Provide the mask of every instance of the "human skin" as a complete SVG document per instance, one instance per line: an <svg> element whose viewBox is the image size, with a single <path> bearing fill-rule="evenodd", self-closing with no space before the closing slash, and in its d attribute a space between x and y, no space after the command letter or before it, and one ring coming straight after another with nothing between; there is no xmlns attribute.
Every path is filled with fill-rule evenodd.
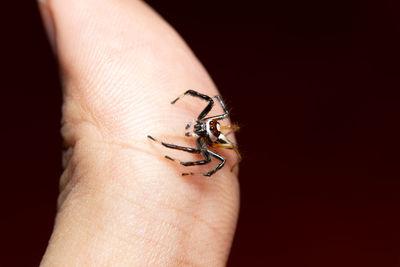
<svg viewBox="0 0 400 267"><path fill-rule="evenodd" d="M171 143L193 147L195 140L184 136L184 126L199 114L207 102L186 95L173 106L169 102L188 89L194 89L211 96L217 95L218 91L206 71L176 32L145 3L135 0L49 0L39 2L40 10L60 65L63 88L62 127L61 132L66 144L63 156L64 171L61 177L57 214L54 229L40 266L225 266L236 226L239 203L239 188L236 169L230 173L230 168L236 160L233 152L217 150L227 158L226 166L211 177L197 176L180 176L186 170L205 172L216 166L217 159L210 165L185 167L165 159L164 154L186 161L200 160L201 156L168 149L146 138L148 134Z"/></svg>

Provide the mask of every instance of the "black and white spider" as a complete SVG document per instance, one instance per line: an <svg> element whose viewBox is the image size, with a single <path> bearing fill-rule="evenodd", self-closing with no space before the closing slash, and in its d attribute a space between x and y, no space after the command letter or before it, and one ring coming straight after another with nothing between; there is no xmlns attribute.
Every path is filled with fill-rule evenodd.
<svg viewBox="0 0 400 267"><path fill-rule="evenodd" d="M242 158L235 144L234 144L225 136L239 129L239 127L235 125L222 126L218 121L228 118L229 112L226 107L220 96L214 96L219 102L225 114L205 118L212 108L214 104L214 100L210 97L192 90L188 90L183 94L170 103L175 104L179 99L186 95L188 95L202 99L209 102L207 105L194 122L193 132L188 132L184 135L191 137L197 137L197 148L185 147L167 143L160 141L149 135L146 137L168 148L180 150L191 153L202 154L205 159L198 161L183 162L172 158L166 155L165 158L179 163L185 166L204 165L211 162L211 155L222 162L215 168L207 173L196 173L190 172L181 174L184 176L189 175L201 174L205 176L210 176L212 175L223 167L226 161L224 157L218 154L209 148L222 148L234 150L238 157L238 159L235 164L231 167L231 172L234 167L238 165ZM230 129L232 131L224 135L221 131ZM189 129L192 123L186 125L185 130Z"/></svg>

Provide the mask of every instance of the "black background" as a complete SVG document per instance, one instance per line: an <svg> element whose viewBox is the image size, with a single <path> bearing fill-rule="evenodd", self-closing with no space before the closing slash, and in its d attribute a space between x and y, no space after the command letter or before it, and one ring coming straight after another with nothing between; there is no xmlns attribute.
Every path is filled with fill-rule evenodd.
<svg viewBox="0 0 400 267"><path fill-rule="evenodd" d="M242 125L238 137L241 150L245 158L241 166L241 212L228 266L316 267L321 266L400 266L400 239L399 100L396 94L399 88L400 6L396 1L306 1L147 1L177 29L209 71L232 110L232 119ZM57 65L47 41L35 2L7 1L2 4L0 20L1 30L1 126L0 233L0 266L37 266L45 250L53 225L61 164L61 139L59 134L61 94Z"/></svg>

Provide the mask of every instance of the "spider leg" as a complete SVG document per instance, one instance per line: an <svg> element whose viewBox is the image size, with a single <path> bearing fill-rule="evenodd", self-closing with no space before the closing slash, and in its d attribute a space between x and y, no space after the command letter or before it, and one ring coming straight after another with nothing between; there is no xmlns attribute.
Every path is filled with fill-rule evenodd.
<svg viewBox="0 0 400 267"><path fill-rule="evenodd" d="M235 125L230 125L226 126L222 126L221 127L220 126L221 130L226 130L231 129L231 131L227 132L229 133L223 134L226 136L239 130L240 128L239 126Z"/></svg>
<svg viewBox="0 0 400 267"><path fill-rule="evenodd" d="M227 118L229 116L229 112L228 109L227 109L225 104L219 95L213 97L216 98L219 102L224 112L223 114L210 117L203 119L206 120L212 120L210 119L221 120Z"/></svg>
<svg viewBox="0 0 400 267"><path fill-rule="evenodd" d="M215 148L220 148L233 149L235 152L238 158L238 159L233 166L232 164L231 171L242 161L242 157L239 152L236 146L237 145L231 144L219 144L215 143L211 146Z"/></svg>
<svg viewBox="0 0 400 267"><path fill-rule="evenodd" d="M213 156L221 161L221 163L215 168L207 173L203 174L205 176L210 176L217 172L219 170L224 166L226 161L224 157L214 152L215 151L208 150L209 153Z"/></svg>
<svg viewBox="0 0 400 267"><path fill-rule="evenodd" d="M209 177L215 173L223 167L226 161L224 157L218 154L213 151L209 150L207 150L207 154L208 153L214 157L220 160L221 162L216 168L206 173L195 173L191 172L187 173L182 173L182 176L193 175L200 175L207 176Z"/></svg>
<svg viewBox="0 0 400 267"><path fill-rule="evenodd" d="M185 166L204 165L210 162L211 161L211 157L209 151L207 150L207 146L203 139L202 138L198 138L196 143L197 143L198 150L201 152L204 157L204 159L199 161L191 161L185 162L176 160L170 157L166 156L167 159L178 162L182 165ZM181 174L184 175L186 174Z"/></svg>
<svg viewBox="0 0 400 267"><path fill-rule="evenodd" d="M149 135L147 137L152 140L168 148L175 149L191 153L195 153L198 154L202 151L200 149L196 148L185 147L172 144L170 144L160 141Z"/></svg>
<svg viewBox="0 0 400 267"><path fill-rule="evenodd" d="M210 171L206 174L203 175L207 176L210 176L219 170L223 167L226 161L224 157L210 150L208 150L209 153L221 161L221 163L214 169Z"/></svg>
<svg viewBox="0 0 400 267"><path fill-rule="evenodd" d="M221 126L220 128L221 130L225 130L232 129L234 131L236 131L240 129L241 128L237 125L224 125L226 126Z"/></svg>
<svg viewBox="0 0 400 267"><path fill-rule="evenodd" d="M200 120L202 120L210 111L214 104L214 102L212 98L208 96L197 92L193 90L188 90L180 96L171 102L171 104L175 104L179 99L188 94L194 97L197 97L204 100L209 102L209 103L200 114L197 119Z"/></svg>
<svg viewBox="0 0 400 267"><path fill-rule="evenodd" d="M210 176L212 175L223 167L226 161L224 157L218 154L213 151L207 149L207 146L202 138L197 138L197 144L198 148L193 148L180 146L163 142L149 135L147 137L152 140L168 148L180 150L191 153L197 154L202 153L205 159L198 161L190 162L183 162L170 157L166 155L165 158L166 158L172 161L178 162L185 166L204 165L210 162L212 156L220 160L221 162L216 168L206 173L192 173L194 172L186 173L182 173L182 176L200 174L206 176ZM237 148L232 144L213 144L213 147L230 148L234 149L238 153ZM237 165L238 161L232 168ZM240 158L241 160L240 154L238 154Z"/></svg>
<svg viewBox="0 0 400 267"><path fill-rule="evenodd" d="M199 161L195 161L191 162L192 161L185 162L175 159L165 154L165 158L169 159L169 160L177 162L184 166L204 165L205 164L209 163L211 161L211 157L209 152L211 152L206 149L206 145L202 139L200 138L197 139L197 146L200 148L195 149L193 148L180 146L172 144L170 144L160 141L149 135L148 134L148 138L166 147L173 149L181 150L186 152L200 154L198 153L202 153L204 157L204 159ZM186 174L181 174L184 175Z"/></svg>
<svg viewBox="0 0 400 267"><path fill-rule="evenodd" d="M179 161L168 156L165 156L166 158L171 160L174 161L179 162L181 165L186 166L203 165L204 165L210 162L211 161L211 157L207 150L203 150L202 153L204 157L204 159L199 161L191 161L185 162ZM184 175L183 173L182 175Z"/></svg>

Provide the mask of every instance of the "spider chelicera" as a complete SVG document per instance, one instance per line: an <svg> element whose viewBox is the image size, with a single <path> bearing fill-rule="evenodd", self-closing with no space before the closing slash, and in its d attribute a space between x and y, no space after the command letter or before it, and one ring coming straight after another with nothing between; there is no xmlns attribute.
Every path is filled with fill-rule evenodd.
<svg viewBox="0 0 400 267"><path fill-rule="evenodd" d="M185 166L204 165L211 162L211 155L222 162L214 169L206 173L194 173L192 172L182 173L183 176L188 175L194 175L198 174L206 176L211 176L223 167L226 161L224 157L209 149L212 148L225 148L234 150L238 157L238 159L235 164L231 167L231 172L234 167L238 165L242 158L235 144L234 144L225 136L239 129L239 127L235 125L222 126L218 121L228 118L229 112L226 107L220 96L214 96L219 102L225 114L208 117L205 116L210 112L214 104L214 100L208 96L192 90L188 90L183 94L170 103L175 104L179 99L186 95L188 95L202 99L209 102L207 105L194 122L193 132L186 132L185 136L192 137L197 137L197 148L185 147L167 143L160 141L149 135L146 137L168 148L180 150L191 153L200 154L204 155L204 159L199 161L193 161L183 162L172 158L166 155L165 158L179 163ZM221 131L230 129L231 131L224 135ZM191 127L192 123L188 123L185 128L187 130Z"/></svg>

